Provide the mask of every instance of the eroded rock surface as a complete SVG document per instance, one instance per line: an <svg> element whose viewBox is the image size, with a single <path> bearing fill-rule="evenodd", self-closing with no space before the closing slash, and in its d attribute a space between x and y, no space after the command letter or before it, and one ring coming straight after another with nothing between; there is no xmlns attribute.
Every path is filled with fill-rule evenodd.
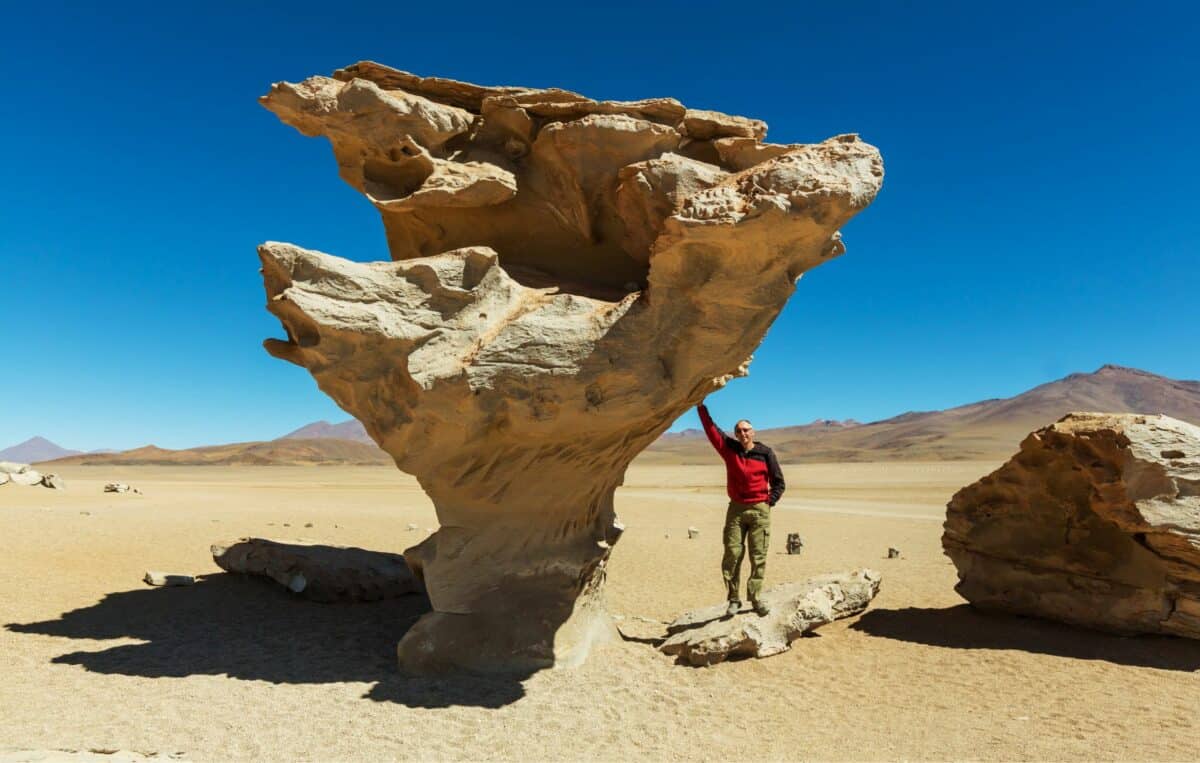
<svg viewBox="0 0 1200 763"><path fill-rule="evenodd" d="M949 503L942 546L959 571L958 592L977 607L1042 617L1093 628L1124 633L1161 633L1200 638L1200 427L1164 416L1091 413L1074 413L1026 437L1017 455L995 472L958 492Z"/></svg>
<svg viewBox="0 0 1200 763"><path fill-rule="evenodd" d="M857 615L864 611L879 591L882 578L877 571L861 569L852 572L838 573L775 587L763 593L762 598L770 606L771 612L762 618L749 609L726 619L726 603L686 613L667 626L669 636L658 648L666 654L678 656L682 661L694 666L712 665L734 657L768 657L788 650L792 641L804 634L834 620Z"/></svg>
<svg viewBox="0 0 1200 763"><path fill-rule="evenodd" d="M806 270L844 252L838 229L875 197L884 176L878 151L850 134L813 145L773 146L761 142L767 126L755 120L686 108L671 98L602 103L565 91L477 85L417 76L368 62L296 84L278 83L261 101L303 134L329 138L341 177L370 200L382 215L392 262L359 263L277 242L259 247L269 309L287 329L287 341L267 340L270 353L310 370L321 389L362 422L372 438L423 485L435 504L442 528L404 556L426 585L434 610L408 631L398 649L403 667L413 671L460 667L487 670L520 670L581 660L592 643L615 635L600 599L606 560L620 533L612 498L630 461L684 411L746 370L751 354Z"/></svg>
<svg viewBox="0 0 1200 763"><path fill-rule="evenodd" d="M323 602L346 601L372 601L421 592L421 586L401 555L367 550L360 548L325 545L301 541L284 542L260 538L243 538L237 541L214 544L211 549L214 560L225 571L265 576L310 600Z"/></svg>

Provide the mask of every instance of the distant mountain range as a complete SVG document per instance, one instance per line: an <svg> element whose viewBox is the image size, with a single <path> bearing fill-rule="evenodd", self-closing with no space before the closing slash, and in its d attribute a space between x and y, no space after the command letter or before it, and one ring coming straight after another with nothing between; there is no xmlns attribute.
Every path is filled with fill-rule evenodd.
<svg viewBox="0 0 1200 763"><path fill-rule="evenodd" d="M1161 413L1186 421L1200 424L1200 382L1174 380L1137 369L1107 365L1092 373L1076 373L1010 398L988 400L939 411L905 413L886 420L865 424L833 422L842 426L825 426L823 421L804 426L759 430L758 439L774 448L782 461L791 463L848 461L1002 459L1014 454L1025 435L1074 411ZM660 438L639 458L648 463L709 463L713 457L708 443L698 429ZM734 422L720 422L730 429Z"/></svg>
<svg viewBox="0 0 1200 763"><path fill-rule="evenodd" d="M40 436L35 436L21 443L0 450L0 460L22 463L30 463L50 460L81 453L81 451L66 449Z"/></svg>
<svg viewBox="0 0 1200 763"><path fill-rule="evenodd" d="M374 443L358 420L351 419L336 425L324 420L308 424L294 431L284 435L280 439L316 439L331 438L349 440L374 445Z"/></svg>
<svg viewBox="0 0 1200 763"><path fill-rule="evenodd" d="M117 453L80 454L54 460L55 465L163 465L186 466L213 465L389 465L394 462L386 453L375 446L345 439L331 438L306 439L280 439L270 441L239 443L174 450L159 448L152 445Z"/></svg>
<svg viewBox="0 0 1200 763"><path fill-rule="evenodd" d="M864 424L856 421L820 419L805 425L759 430L758 439L774 448L782 461L790 463L848 461L1001 459L1015 452L1025 435L1074 411L1157 413L1200 424L1200 382L1174 380L1137 369L1107 365L1092 373L1077 373L1009 398L988 400L939 411L905 413L886 420ZM252 465L391 464L393 459L376 447L359 422L353 419L336 424L318 420L274 440L173 450L147 446L126 452L78 454L38 437L0 452L0 460L35 462L58 459L57 463L90 464ZM642 463L685 464L711 463L713 455L700 429L664 434L638 458Z"/></svg>

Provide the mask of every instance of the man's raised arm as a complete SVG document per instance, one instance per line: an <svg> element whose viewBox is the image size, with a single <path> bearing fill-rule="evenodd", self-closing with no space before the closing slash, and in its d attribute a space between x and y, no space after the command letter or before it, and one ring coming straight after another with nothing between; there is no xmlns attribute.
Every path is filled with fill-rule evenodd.
<svg viewBox="0 0 1200 763"><path fill-rule="evenodd" d="M706 435L710 442L719 454L725 454L728 448L726 444L726 437L724 433L713 421L703 402L696 407Z"/></svg>

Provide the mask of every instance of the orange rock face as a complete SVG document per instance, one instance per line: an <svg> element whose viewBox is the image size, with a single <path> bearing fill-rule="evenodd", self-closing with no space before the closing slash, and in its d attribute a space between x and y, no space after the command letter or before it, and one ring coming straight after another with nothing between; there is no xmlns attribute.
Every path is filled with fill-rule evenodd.
<svg viewBox="0 0 1200 763"><path fill-rule="evenodd" d="M1165 416L1076 413L1026 437L1019 453L994 473L958 492L949 503L942 545L959 570L958 592L977 607L1042 617L1093 628L1125 633L1164 633L1200 639L1200 428Z"/></svg>

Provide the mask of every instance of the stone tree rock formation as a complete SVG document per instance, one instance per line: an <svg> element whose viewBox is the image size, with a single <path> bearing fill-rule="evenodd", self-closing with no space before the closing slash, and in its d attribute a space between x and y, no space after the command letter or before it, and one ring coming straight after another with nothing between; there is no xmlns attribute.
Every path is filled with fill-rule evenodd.
<svg viewBox="0 0 1200 763"><path fill-rule="evenodd" d="M942 546L959 571L958 592L977 607L1042 617L1104 630L1127 633L1164 633L1200 639L1200 427L1164 416L1090 413L1074 413L1026 437L1017 455L995 472L958 492L949 503Z"/></svg>
<svg viewBox="0 0 1200 763"><path fill-rule="evenodd" d="M413 672L444 669L521 670L581 660L591 644L615 633L600 598L607 557L621 532L612 499L630 461L684 411L746 370L749 357L806 270L844 252L838 229L873 199L884 177L879 152L850 134L813 145L763 144L766 126L755 120L686 108L673 99L600 103L563 90L481 86L413 75L368 62L297 84L278 83L261 100L266 107L305 135L328 137L342 177L381 212L392 261L363 264L277 242L259 247L269 309L284 325L288 338L264 343L271 354L309 369L321 389L362 422L370 436L423 486L435 505L442 527L404 556L426 586L434 609L405 634L398 648L402 667Z"/></svg>

